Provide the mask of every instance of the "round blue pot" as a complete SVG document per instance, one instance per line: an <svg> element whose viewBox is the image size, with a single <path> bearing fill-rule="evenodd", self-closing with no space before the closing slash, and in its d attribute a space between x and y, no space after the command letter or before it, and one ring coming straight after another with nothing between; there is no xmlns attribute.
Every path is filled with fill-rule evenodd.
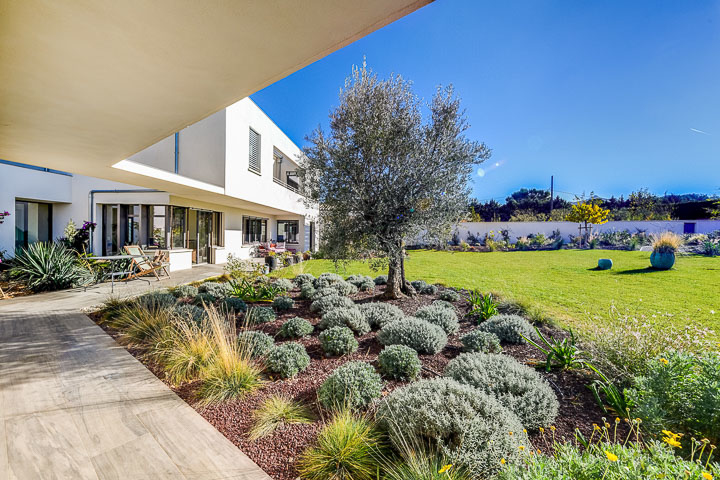
<svg viewBox="0 0 720 480"><path fill-rule="evenodd" d="M672 268L675 262L675 253L669 252L652 252L650 259L652 267L659 270L667 270Z"/></svg>
<svg viewBox="0 0 720 480"><path fill-rule="evenodd" d="M610 259L599 259L598 262L598 269L603 270L608 270L612 268L613 264L612 260Z"/></svg>

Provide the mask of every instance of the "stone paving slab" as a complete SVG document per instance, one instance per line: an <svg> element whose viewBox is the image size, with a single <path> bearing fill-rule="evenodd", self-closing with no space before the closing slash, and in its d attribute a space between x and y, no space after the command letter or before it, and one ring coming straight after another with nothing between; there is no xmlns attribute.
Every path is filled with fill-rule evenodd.
<svg viewBox="0 0 720 480"><path fill-rule="evenodd" d="M99 327L77 309L97 301L98 297L74 297L68 292L57 292L63 295L49 295L40 303L29 297L0 302L0 479L179 479L210 480L219 479L268 480L269 476Z"/></svg>

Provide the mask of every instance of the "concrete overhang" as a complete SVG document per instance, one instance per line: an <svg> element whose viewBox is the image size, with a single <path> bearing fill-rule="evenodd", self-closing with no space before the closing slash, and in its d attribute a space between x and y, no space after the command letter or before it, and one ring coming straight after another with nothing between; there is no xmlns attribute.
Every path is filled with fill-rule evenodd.
<svg viewBox="0 0 720 480"><path fill-rule="evenodd" d="M6 0L0 3L0 158L87 175L153 187L152 182L110 167L118 162L185 127L245 97L432 1L428 0L229 0L219 1L165 0Z"/></svg>

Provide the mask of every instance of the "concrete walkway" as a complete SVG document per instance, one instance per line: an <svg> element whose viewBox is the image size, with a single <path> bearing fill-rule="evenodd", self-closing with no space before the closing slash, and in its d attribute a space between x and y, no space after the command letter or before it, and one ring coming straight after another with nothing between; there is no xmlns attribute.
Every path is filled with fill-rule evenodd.
<svg viewBox="0 0 720 480"><path fill-rule="evenodd" d="M269 478L263 471L86 316L77 310L103 301L102 292L88 290L88 295L81 292L61 292L0 301L0 479L187 479L200 480L229 479L264 480ZM192 269L185 276L175 275L165 285L214 275L216 271ZM137 293L149 287L142 281L143 286L133 283L115 290L121 294Z"/></svg>

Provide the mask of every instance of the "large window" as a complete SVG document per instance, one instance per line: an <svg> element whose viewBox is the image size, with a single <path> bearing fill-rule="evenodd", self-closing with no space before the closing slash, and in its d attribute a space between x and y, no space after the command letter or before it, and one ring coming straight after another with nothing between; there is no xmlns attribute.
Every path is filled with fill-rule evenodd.
<svg viewBox="0 0 720 480"><path fill-rule="evenodd" d="M50 204L25 201L15 201L15 244L16 248L27 248L29 244L37 242L47 242L52 240L52 207Z"/></svg>
<svg viewBox="0 0 720 480"><path fill-rule="evenodd" d="M215 246L224 246L224 230L222 222L222 213L218 212L214 212L212 221L213 223L212 230L213 234L212 243Z"/></svg>
<svg viewBox="0 0 720 480"><path fill-rule="evenodd" d="M244 226L244 242L248 243L267 242L267 219L264 219L252 217L245 217Z"/></svg>
<svg viewBox="0 0 720 480"><path fill-rule="evenodd" d="M121 205L120 214L121 212L121 219L123 238L123 245L141 245L140 228L140 212L141 208L140 205Z"/></svg>
<svg viewBox="0 0 720 480"><path fill-rule="evenodd" d="M186 246L185 240L187 208L181 207L172 207L171 236L171 244L173 248L185 248Z"/></svg>
<svg viewBox="0 0 720 480"><path fill-rule="evenodd" d="M167 248L166 223L166 212L169 207L163 206L157 206L149 205L145 207L144 216L146 224L145 230L147 237L147 247L163 249Z"/></svg>
<svg viewBox="0 0 720 480"><path fill-rule="evenodd" d="M285 220L277 220L277 239L279 242L298 243L299 221L295 220L291 221Z"/></svg>
<svg viewBox="0 0 720 480"><path fill-rule="evenodd" d="M257 173L261 173L261 139L260 134L251 128L249 130L249 169Z"/></svg>

